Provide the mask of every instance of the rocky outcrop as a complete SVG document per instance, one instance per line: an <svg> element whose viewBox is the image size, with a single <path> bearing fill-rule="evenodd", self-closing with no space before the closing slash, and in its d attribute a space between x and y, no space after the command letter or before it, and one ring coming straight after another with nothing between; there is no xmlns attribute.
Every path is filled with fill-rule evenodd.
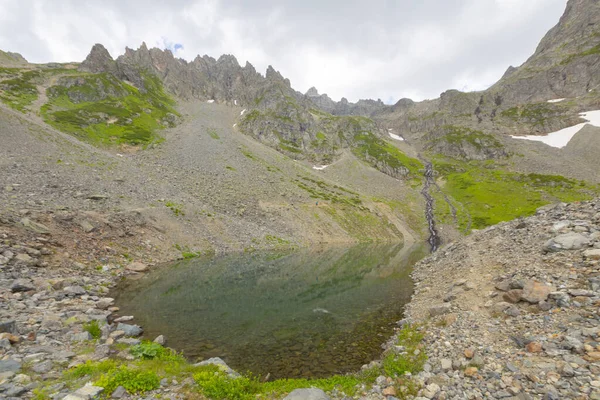
<svg viewBox="0 0 600 400"><path fill-rule="evenodd" d="M124 54L120 56L114 61L102 45L96 44L84 62L80 65L80 70L98 73L103 72L110 73L121 79L131 82L138 88L144 88L144 74L150 73L159 77L168 91L180 98L187 99L213 100L243 106L252 105L257 97L258 92L273 80L287 81L270 66L265 77L259 74L249 62L242 68L238 63L235 57L231 55L224 55L216 59L206 55L202 57L198 56L191 62L175 58L170 50L163 50L156 48L149 49L144 42L136 51L127 47Z"/></svg>
<svg viewBox="0 0 600 400"><path fill-rule="evenodd" d="M355 103L351 103L345 98L343 98L338 102L333 101L327 94L322 94L320 95L315 87L311 87L305 95L315 106L321 110L334 115L347 115L370 116L388 107L379 98L377 101L368 99L362 99Z"/></svg>
<svg viewBox="0 0 600 400"><path fill-rule="evenodd" d="M600 3L595 0L569 0L565 11L558 24L549 31L540 42L534 54L522 66L511 70L496 84L489 90L501 95L508 104L520 104L526 102L534 102L557 98L569 98L585 95L600 84L600 76L598 72L600 68Z"/></svg>
<svg viewBox="0 0 600 400"><path fill-rule="evenodd" d="M79 70L86 72L97 73L109 72L110 73L116 73L117 67L115 62L112 57L109 53L107 49L101 44L96 44L92 47L91 51L84 61L79 65Z"/></svg>
<svg viewBox="0 0 600 400"><path fill-rule="evenodd" d="M0 66L11 67L17 67L27 65L27 61L21 54L12 52L5 52L0 49Z"/></svg>

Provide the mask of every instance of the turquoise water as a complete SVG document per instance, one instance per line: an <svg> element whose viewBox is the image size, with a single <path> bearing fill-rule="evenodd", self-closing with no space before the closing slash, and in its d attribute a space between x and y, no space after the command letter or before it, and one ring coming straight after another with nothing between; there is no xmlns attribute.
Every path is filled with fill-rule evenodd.
<svg viewBox="0 0 600 400"><path fill-rule="evenodd" d="M349 248L333 247L316 250L303 250L290 253L259 252L186 260L159 268L136 280L124 280L113 295L122 315L135 315L135 322L144 327L146 338L152 339L161 333L166 336L168 346L180 351L193 361L217 356L222 358L233 368L241 372L248 371L261 378L302 377L319 377L355 371L381 354L381 345L391 336L396 321L402 318L403 305L410 300L412 284L409 278L411 267L427 251L422 246L406 249L399 245L380 245L366 244Z"/></svg>

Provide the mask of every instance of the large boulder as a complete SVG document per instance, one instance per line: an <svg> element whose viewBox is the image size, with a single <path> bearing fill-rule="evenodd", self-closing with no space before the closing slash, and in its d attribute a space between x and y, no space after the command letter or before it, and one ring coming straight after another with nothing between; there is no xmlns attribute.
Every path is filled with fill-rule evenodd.
<svg viewBox="0 0 600 400"><path fill-rule="evenodd" d="M555 287L531 280L526 282L522 291L521 299L530 303L536 304L547 299L550 293L556 291Z"/></svg>
<svg viewBox="0 0 600 400"><path fill-rule="evenodd" d="M557 252L565 250L576 250L581 249L590 245L590 239L582 234L574 232L570 232L568 233L562 234L555 237L546 242L543 249L547 252Z"/></svg>

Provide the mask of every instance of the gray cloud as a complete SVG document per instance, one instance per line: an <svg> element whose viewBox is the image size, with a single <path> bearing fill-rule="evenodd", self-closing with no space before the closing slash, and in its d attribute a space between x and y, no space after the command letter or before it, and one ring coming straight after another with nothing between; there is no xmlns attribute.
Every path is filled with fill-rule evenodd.
<svg viewBox="0 0 600 400"><path fill-rule="evenodd" d="M103 43L115 58L124 51L125 45L136 49L143 40L150 46L171 48L177 43L184 45L174 52L178 56L191 61L197 54L217 57L224 53L235 55L242 65L248 60L261 72L270 64L291 80L294 88L304 92L312 85L336 99L344 96L353 101L363 98L379 98L390 102L406 96L414 99L435 98L445 89L480 90L494 83L510 65L520 65L531 54L546 31L556 24L566 5L566 0L420 0L329 1L215 0L177 0L166 2L155 0L114 0L92 1L68 0L0 0L0 49L21 52L31 62L66 61L82 61L94 43Z"/></svg>

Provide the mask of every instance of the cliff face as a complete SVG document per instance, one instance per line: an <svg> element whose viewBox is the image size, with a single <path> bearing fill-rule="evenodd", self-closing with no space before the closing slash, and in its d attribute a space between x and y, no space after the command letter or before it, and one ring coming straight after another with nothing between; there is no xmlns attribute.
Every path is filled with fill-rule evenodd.
<svg viewBox="0 0 600 400"><path fill-rule="evenodd" d="M540 42L534 54L522 65L516 69L510 68L505 75L490 91L499 93L507 103L515 104L542 101L555 98L569 98L584 95L600 85L600 9L600 2L596 0L569 0L565 12L556 26L549 31Z"/></svg>

